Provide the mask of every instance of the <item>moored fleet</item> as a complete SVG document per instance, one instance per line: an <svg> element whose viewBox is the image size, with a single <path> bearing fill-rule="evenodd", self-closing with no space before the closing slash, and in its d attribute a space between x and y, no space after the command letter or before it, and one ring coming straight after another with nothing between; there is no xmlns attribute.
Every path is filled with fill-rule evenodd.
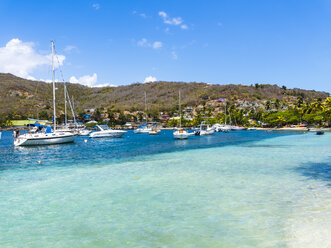
<svg viewBox="0 0 331 248"><path fill-rule="evenodd" d="M33 124L29 126L29 131L21 134L18 130L13 132L14 146L33 146L57 144L62 144L74 142L77 136L85 136L91 138L119 138L126 134L127 131L108 128L108 125L95 125L94 130L87 129L84 125L78 124L75 118L74 108L70 100L69 94L67 90L65 81L63 79L64 85L64 106L65 115L64 125L60 126L57 126L56 119L56 95L54 63L54 41L51 42L52 52L52 77L53 99L53 125L48 125L51 123L42 124L37 121ZM205 136L212 135L216 132L223 132L253 130L252 128L248 129L245 127L235 125L228 125L226 122L227 118L225 117L225 124L220 124L218 123L211 126L208 122L202 121L198 127L190 132L186 129L182 127L181 102L181 93L179 90L178 97L179 125L173 130L173 138L177 140L185 140L192 136ZM145 94L145 123L134 130L134 134L140 134L157 135L161 134L161 129L158 123L154 122L148 122L147 107L147 102L146 91ZM72 113L73 119L72 123L68 123L67 116L67 102L69 105ZM317 131L316 134L320 135L325 133L322 131ZM225 115L227 112L225 103ZM0 140L1 138L1 131L0 133Z"/></svg>

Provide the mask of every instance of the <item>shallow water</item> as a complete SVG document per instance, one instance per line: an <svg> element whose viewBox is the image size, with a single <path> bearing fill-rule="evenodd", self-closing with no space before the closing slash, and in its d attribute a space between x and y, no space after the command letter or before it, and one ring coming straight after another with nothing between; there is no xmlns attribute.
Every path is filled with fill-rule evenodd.
<svg viewBox="0 0 331 248"><path fill-rule="evenodd" d="M331 202L330 195L331 135L318 136L311 134L297 134L253 131L249 132L234 132L206 137L192 137L186 141L174 141L168 131L159 136L135 135L131 132L121 139L98 139L85 142L80 137L75 144L32 148L15 148L10 145L12 141L9 133L5 133L0 143L0 247L326 247L330 244Z"/></svg>

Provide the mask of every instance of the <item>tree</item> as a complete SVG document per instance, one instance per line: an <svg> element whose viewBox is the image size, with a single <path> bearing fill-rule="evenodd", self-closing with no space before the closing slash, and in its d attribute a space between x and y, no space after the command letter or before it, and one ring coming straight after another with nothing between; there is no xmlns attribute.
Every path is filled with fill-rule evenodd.
<svg viewBox="0 0 331 248"><path fill-rule="evenodd" d="M39 111L38 117L39 115L39 119L44 120L49 120L49 116L46 110L45 112L44 110L40 112Z"/></svg>

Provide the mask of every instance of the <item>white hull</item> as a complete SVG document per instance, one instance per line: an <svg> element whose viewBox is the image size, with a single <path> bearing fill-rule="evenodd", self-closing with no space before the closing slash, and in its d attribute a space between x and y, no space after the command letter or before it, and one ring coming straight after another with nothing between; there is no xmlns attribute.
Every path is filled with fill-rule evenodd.
<svg viewBox="0 0 331 248"><path fill-rule="evenodd" d="M14 145L17 146L33 146L44 145L61 144L74 142L75 138L76 140L76 135L69 134L65 133L50 133L48 134L25 134L18 137L14 139Z"/></svg>
<svg viewBox="0 0 331 248"><path fill-rule="evenodd" d="M241 131L246 130L248 129L244 127L234 126L230 129L233 131Z"/></svg>
<svg viewBox="0 0 331 248"><path fill-rule="evenodd" d="M145 129L139 128L133 131L135 132L133 133L138 134L149 134L152 130L153 129L147 128Z"/></svg>
<svg viewBox="0 0 331 248"><path fill-rule="evenodd" d="M160 132L160 130L156 130L158 131L151 131L150 130L149 135L158 135Z"/></svg>
<svg viewBox="0 0 331 248"><path fill-rule="evenodd" d="M120 131L111 130L111 132L105 131L100 131L94 132L89 135L90 138L99 138L106 137L119 138L123 136L126 132L127 131L118 130Z"/></svg>
<svg viewBox="0 0 331 248"><path fill-rule="evenodd" d="M188 136L190 135L186 134L175 134L174 132L174 138L177 139L188 139Z"/></svg>
<svg viewBox="0 0 331 248"><path fill-rule="evenodd" d="M89 130L79 130L78 133L79 136L87 136L92 132Z"/></svg>
<svg viewBox="0 0 331 248"><path fill-rule="evenodd" d="M203 136L210 135L214 134L214 130L201 130L200 132L200 136Z"/></svg>

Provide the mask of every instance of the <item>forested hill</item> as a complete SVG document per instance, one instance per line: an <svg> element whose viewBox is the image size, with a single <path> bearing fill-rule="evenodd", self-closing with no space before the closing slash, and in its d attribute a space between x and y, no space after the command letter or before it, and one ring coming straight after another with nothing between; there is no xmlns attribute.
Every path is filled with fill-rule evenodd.
<svg viewBox="0 0 331 248"><path fill-rule="evenodd" d="M112 87L92 88L78 84L67 83L68 93L73 96L76 112L81 112L85 109L92 108L114 108L122 110L139 110L144 108L144 92L147 92L147 100L149 109L156 109L160 111L166 111L175 107L178 100L178 91L181 91L182 104L185 106L196 106L207 101L211 101L220 98L224 98L229 101L256 102L263 102L267 100L273 100L277 99L284 102L295 102L299 98L303 98L304 101L309 102L319 98L324 99L329 96L329 93L311 90L295 89L288 89L284 86L280 87L276 85L262 84L257 84L249 86L243 85L217 85L202 83L165 82L162 81L158 82L148 83L142 84L138 83L124 86ZM52 85L48 83L23 79L10 74L6 74L0 73L0 114L14 113L18 115L31 116L43 110L51 111L52 102ZM63 83L56 83L57 91L57 104L59 110L63 109Z"/></svg>

